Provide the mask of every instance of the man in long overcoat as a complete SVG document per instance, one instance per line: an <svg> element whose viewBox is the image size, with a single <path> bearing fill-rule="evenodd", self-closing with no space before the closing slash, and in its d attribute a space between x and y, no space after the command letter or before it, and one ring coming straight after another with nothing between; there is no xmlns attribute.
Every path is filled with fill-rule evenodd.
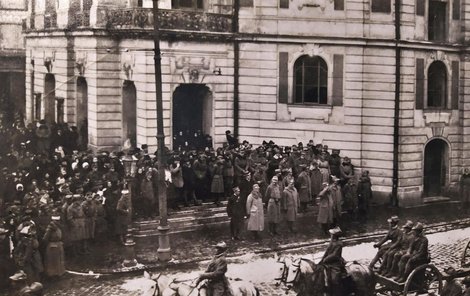
<svg viewBox="0 0 470 296"><path fill-rule="evenodd" d="M281 219L281 206L280 202L281 198L281 191L278 180L278 176L272 176L271 183L268 187L265 194L265 199L268 200L267 213L267 217L270 235L278 235L277 228Z"/></svg>
<svg viewBox="0 0 470 296"><path fill-rule="evenodd" d="M207 280L207 284L206 284L208 296L232 296L232 293L228 279L224 276L227 271L227 261L225 257L225 253L227 249L225 242L221 242L215 245L216 251L215 257L211 261L208 266L205 272L200 275L196 282L196 286L203 280Z"/></svg>
<svg viewBox="0 0 470 296"><path fill-rule="evenodd" d="M324 234L329 235L328 230L333 222L334 216L334 204L330 188L327 182L322 183L323 188L319 195L319 213L318 211L317 221L321 226Z"/></svg>
<svg viewBox="0 0 470 296"><path fill-rule="evenodd" d="M246 208L248 220L247 230L252 232L256 240L260 239L259 231L260 232L264 230L264 211L263 207L262 196L260 192L260 188L258 184L254 184L252 188L252 192L248 196L246 204Z"/></svg>
<svg viewBox="0 0 470 296"><path fill-rule="evenodd" d="M311 198L311 182L307 166L303 164L299 166L301 171L297 179L299 200L300 202L300 207L299 212L305 212L307 209L307 204L310 202Z"/></svg>
<svg viewBox="0 0 470 296"><path fill-rule="evenodd" d="M297 219L297 215L299 206L299 200L298 193L294 185L295 184L294 180L291 180L288 185L284 190L281 203L283 212L286 214L286 220L288 225L289 231L294 232L294 224Z"/></svg>
<svg viewBox="0 0 470 296"><path fill-rule="evenodd" d="M310 171L311 191L311 195L313 200L315 200L318 195L321 191L323 187L322 186L322 181L323 177L321 172L318 168L318 163L315 161L313 161L310 167Z"/></svg>
<svg viewBox="0 0 470 296"><path fill-rule="evenodd" d="M240 234L243 226L244 218L246 214L246 205L241 198L240 191L239 187L233 187L233 194L229 197L227 205L227 213L230 218L230 227L231 235L232 239L236 240L240 240Z"/></svg>
<svg viewBox="0 0 470 296"><path fill-rule="evenodd" d="M154 184L152 176L152 172L147 171L145 174L145 178L142 181L141 185L140 190L143 200L143 205L144 215L147 217L151 217L155 216L156 209L155 202L156 196L155 198Z"/></svg>
<svg viewBox="0 0 470 296"><path fill-rule="evenodd" d="M121 196L118 201L116 209L117 213L117 217L115 227L116 234L120 236L120 242L124 244L128 226L131 222L132 216L132 204L129 192L129 190L125 189L121 191Z"/></svg>
<svg viewBox="0 0 470 296"><path fill-rule="evenodd" d="M85 229L85 214L82 207L81 202L81 198L80 194L75 194L72 198L72 204L68 207L67 212L67 221L69 225L70 234L69 238L72 245L72 250L74 255L81 254L85 251L83 248L83 242L86 236Z"/></svg>

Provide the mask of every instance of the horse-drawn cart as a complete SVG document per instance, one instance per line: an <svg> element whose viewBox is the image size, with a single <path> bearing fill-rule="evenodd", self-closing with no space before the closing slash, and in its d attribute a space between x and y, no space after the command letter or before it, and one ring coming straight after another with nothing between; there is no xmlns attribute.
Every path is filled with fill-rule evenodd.
<svg viewBox="0 0 470 296"><path fill-rule="evenodd" d="M405 282L398 282L391 278L375 273L375 278L377 283L376 288L376 294L406 295L410 294L419 295L427 295L432 294L437 295L441 292L443 285L443 281L450 278L461 278L470 275L470 240L468 240L463 249L458 268L453 268L453 274L448 273L449 262L442 262L438 265L430 264L424 264L417 267L411 272ZM448 266L440 266L445 264Z"/></svg>

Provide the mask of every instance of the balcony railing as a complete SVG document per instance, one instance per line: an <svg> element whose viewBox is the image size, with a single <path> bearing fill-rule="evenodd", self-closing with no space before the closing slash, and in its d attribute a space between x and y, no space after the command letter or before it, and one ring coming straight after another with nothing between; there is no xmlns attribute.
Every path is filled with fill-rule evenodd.
<svg viewBox="0 0 470 296"><path fill-rule="evenodd" d="M222 32L229 32L231 29L231 15L225 14L217 14L198 11L168 10L159 10L159 21L161 29L186 30L195 31ZM111 29L153 28L153 10L150 8L134 8L132 9L107 9L102 12L104 21L106 28Z"/></svg>

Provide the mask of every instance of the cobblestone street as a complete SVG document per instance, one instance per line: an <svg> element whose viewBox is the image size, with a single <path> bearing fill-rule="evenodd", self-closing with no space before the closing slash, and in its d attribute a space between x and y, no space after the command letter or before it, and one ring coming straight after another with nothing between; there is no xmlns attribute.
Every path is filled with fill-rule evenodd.
<svg viewBox="0 0 470 296"><path fill-rule="evenodd" d="M99 278L88 276L67 275L64 279L47 287L47 295L85 295L89 296L120 295L141 295L143 286L138 283L142 277L140 273L106 276ZM432 262L440 271L449 266L459 267L462 252L470 235L470 228L466 228L428 234ZM260 255L241 256L229 258L229 273L245 269L249 278L253 277L250 273L256 264L264 268L272 263L274 254L267 253ZM375 251L372 247L372 242L362 242L346 241L346 246L343 251L343 256L347 260L357 260L365 263L373 256ZM285 295L285 290L275 284L273 274L271 269L266 269L264 279L269 278L260 282L255 282L262 295ZM162 271L178 278L196 276L208 262L201 262L200 266L188 266L182 269ZM283 255L299 256L317 254L325 249L324 244L283 251ZM296 295L292 291L286 295Z"/></svg>

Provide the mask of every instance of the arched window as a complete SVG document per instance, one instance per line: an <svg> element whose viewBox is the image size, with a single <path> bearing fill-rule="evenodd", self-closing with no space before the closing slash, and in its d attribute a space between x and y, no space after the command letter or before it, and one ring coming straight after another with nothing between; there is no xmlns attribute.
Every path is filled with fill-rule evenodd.
<svg viewBox="0 0 470 296"><path fill-rule="evenodd" d="M315 56L316 57L302 56L294 63L294 103L317 104L327 104L327 75L328 71L326 62L322 58Z"/></svg>
<svg viewBox="0 0 470 296"><path fill-rule="evenodd" d="M428 92L427 107L432 108L445 108L447 104L447 71L446 67L444 63L440 61L434 61L430 66L428 70Z"/></svg>

